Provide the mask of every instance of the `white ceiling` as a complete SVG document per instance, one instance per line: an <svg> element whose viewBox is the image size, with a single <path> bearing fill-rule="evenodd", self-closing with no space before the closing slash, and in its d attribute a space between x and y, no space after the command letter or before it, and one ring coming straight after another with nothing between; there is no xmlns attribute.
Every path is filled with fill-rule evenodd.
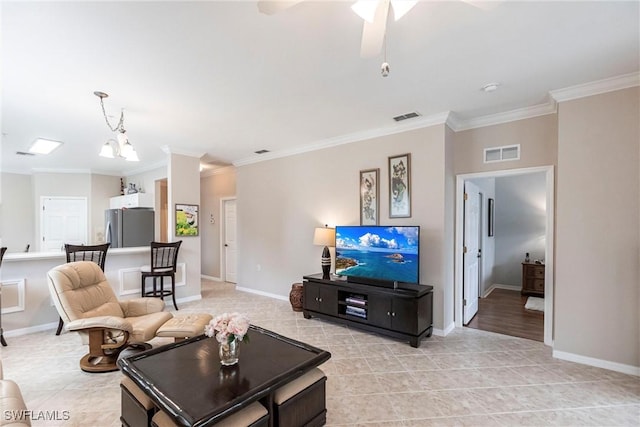
<svg viewBox="0 0 640 427"><path fill-rule="evenodd" d="M350 8L351 2L304 2L274 16L261 15L254 1L202 2L1 2L2 70L2 170L20 172L49 169L90 170L100 173L126 174L161 164L166 158L163 145L175 152L205 154L204 161L221 164L250 161L257 149L290 152L356 134L397 127L391 117L417 110L424 118L452 111L460 121L547 103L549 91L639 71L640 57L639 1L567 2L500 2L488 11L461 1L422 1L402 19L388 24L388 59L392 73L385 79L379 74L383 57L365 60L359 57L362 21ZM125 126L142 162L138 163L97 157L102 144L112 136L105 123L94 90L107 91L106 109L116 122L120 109L125 108ZM17 157L37 136L63 141L64 145L49 156ZM500 82L499 90L486 94L479 89L489 82Z"/></svg>

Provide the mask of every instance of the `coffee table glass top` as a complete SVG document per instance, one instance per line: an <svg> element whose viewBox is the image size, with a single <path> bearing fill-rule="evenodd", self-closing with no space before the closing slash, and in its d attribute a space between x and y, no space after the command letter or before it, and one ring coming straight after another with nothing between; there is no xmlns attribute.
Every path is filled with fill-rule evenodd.
<svg viewBox="0 0 640 427"><path fill-rule="evenodd" d="M208 425L263 397L329 359L331 353L285 337L259 327L251 326L249 332L250 343L240 343L239 363L230 367L222 367L219 360L217 340L203 335L181 342L160 347L122 359L119 363L124 374L128 376L162 408L184 425Z"/></svg>

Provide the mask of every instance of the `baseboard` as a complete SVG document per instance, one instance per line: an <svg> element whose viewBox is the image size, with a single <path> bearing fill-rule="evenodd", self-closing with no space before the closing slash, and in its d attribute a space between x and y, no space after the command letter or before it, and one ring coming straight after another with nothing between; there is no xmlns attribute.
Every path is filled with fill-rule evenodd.
<svg viewBox="0 0 640 427"><path fill-rule="evenodd" d="M176 302L179 303L183 303L201 300L202 298L201 294L196 294L198 295L194 295L186 297L180 298L176 298ZM167 298L167 304L169 300Z"/></svg>
<svg viewBox="0 0 640 427"><path fill-rule="evenodd" d="M455 329L455 322L451 322L446 328L442 329L438 329L434 328L433 331L433 335L445 337Z"/></svg>
<svg viewBox="0 0 640 427"><path fill-rule="evenodd" d="M289 300L288 296L283 296L271 293L266 292L244 287L236 286L236 290L254 294L272 298L284 301L289 301Z"/></svg>
<svg viewBox="0 0 640 427"><path fill-rule="evenodd" d="M209 280L218 282L222 282L223 281L222 278L218 277L211 276L205 275L201 275L201 279Z"/></svg>
<svg viewBox="0 0 640 427"><path fill-rule="evenodd" d="M640 376L640 367L594 358L556 350L553 350L552 355L554 358L596 367L610 370L634 376Z"/></svg>
<svg viewBox="0 0 640 427"><path fill-rule="evenodd" d="M37 332L49 330L53 330L57 329L58 321L54 322L35 326L30 327L17 329L9 331L4 331L3 336L9 338L9 337L20 336L25 335Z"/></svg>
<svg viewBox="0 0 640 427"><path fill-rule="evenodd" d="M485 298L489 296L493 290L498 289L502 289L516 291L521 291L523 287L515 285L493 284L492 286L488 288L486 292L482 295L482 298Z"/></svg>

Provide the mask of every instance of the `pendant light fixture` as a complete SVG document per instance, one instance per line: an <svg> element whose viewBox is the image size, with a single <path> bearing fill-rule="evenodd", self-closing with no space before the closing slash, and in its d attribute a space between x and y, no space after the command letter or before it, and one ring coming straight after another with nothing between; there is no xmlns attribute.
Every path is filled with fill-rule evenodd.
<svg viewBox="0 0 640 427"><path fill-rule="evenodd" d="M139 159L135 150L131 143L129 142L128 137L124 128L124 110L122 110L118 124L114 126L111 125L106 114L103 100L110 95L100 91L95 91L93 94L100 98L100 103L105 121L110 130L117 133L116 139L110 139L103 145L99 155L103 157L112 158L120 157L128 161L132 161L137 162Z"/></svg>

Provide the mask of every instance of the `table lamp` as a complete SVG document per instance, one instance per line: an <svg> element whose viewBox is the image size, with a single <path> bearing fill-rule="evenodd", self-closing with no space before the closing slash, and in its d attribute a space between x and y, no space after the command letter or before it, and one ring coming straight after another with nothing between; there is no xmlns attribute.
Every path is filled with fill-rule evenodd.
<svg viewBox="0 0 640 427"><path fill-rule="evenodd" d="M335 244L335 228L328 228L325 224L325 227L319 227L315 228L313 243L319 246L324 246L321 259L321 263L323 275L322 279L330 279L331 259L329 248L329 246L333 247Z"/></svg>

